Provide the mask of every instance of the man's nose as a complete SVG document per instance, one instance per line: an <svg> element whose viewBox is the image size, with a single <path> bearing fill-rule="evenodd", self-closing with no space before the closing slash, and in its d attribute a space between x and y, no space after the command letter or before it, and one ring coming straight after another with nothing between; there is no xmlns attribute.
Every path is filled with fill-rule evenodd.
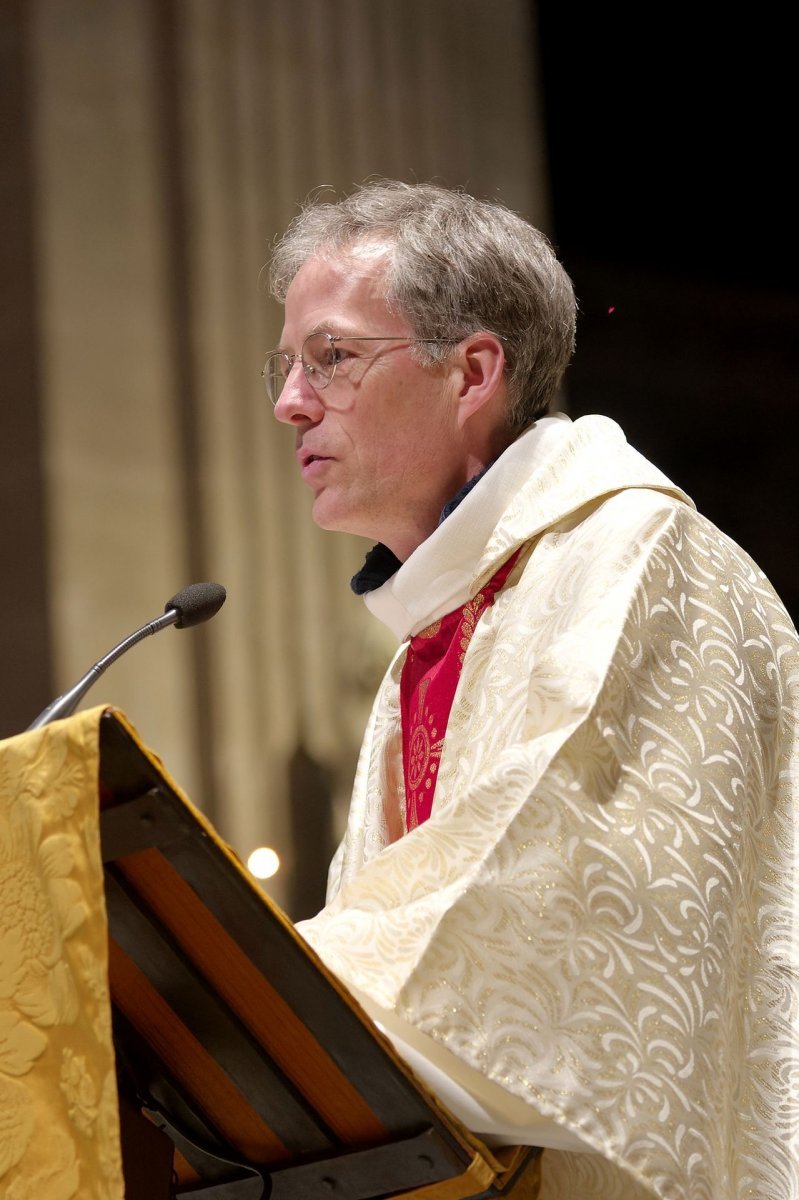
<svg viewBox="0 0 799 1200"><path fill-rule="evenodd" d="M302 367L298 360L292 365L274 408L274 415L279 421L290 424L295 424L307 421L316 422L321 419L324 409L318 393L309 382Z"/></svg>

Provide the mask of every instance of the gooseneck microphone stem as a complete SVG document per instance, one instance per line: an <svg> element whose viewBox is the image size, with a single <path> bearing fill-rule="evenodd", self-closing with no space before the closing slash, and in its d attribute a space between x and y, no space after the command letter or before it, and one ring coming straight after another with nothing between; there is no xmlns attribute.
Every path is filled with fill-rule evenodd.
<svg viewBox="0 0 799 1200"><path fill-rule="evenodd" d="M73 687L53 701L28 727L28 731L37 729L53 721L71 715L91 687L107 668L131 647L144 638L176 623L180 616L179 612L173 609L145 625L121 642L93 666Z"/></svg>
<svg viewBox="0 0 799 1200"><path fill-rule="evenodd" d="M178 593L168 602L162 615L149 622L123 640L87 671L85 675L71 688L48 705L28 727L28 731L36 730L55 720L71 715L91 687L107 668L129 649L145 638L173 625L182 628L201 623L215 615L226 599L225 589L221 585L213 583L201 583L189 586Z"/></svg>

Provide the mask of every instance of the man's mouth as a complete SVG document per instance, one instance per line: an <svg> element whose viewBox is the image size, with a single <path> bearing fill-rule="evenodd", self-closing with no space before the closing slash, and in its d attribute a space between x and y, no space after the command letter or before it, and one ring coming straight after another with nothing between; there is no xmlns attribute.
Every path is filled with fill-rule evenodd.
<svg viewBox="0 0 799 1200"><path fill-rule="evenodd" d="M303 478L314 475L317 471L321 470L321 464L332 461L330 457L310 452L305 452L301 451L298 456L301 474Z"/></svg>

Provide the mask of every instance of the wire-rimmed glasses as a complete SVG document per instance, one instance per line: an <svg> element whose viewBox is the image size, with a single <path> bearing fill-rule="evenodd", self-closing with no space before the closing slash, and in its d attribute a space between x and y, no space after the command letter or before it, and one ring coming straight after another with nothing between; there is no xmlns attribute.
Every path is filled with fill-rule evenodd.
<svg viewBox="0 0 799 1200"><path fill-rule="evenodd" d="M322 391L331 383L337 366L342 358L341 350L336 346L338 342L384 341L431 344L452 344L440 339L420 339L410 335L335 335L324 332L317 332L309 335L304 341L299 354L289 354L281 349L268 354L262 373L268 398L274 407L277 403L284 385L295 363L300 362L306 378L317 391Z"/></svg>

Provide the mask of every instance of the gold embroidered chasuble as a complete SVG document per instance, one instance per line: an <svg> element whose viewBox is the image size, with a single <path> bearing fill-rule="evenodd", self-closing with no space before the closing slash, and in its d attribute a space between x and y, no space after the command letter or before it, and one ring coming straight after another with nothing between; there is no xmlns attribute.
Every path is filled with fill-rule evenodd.
<svg viewBox="0 0 799 1200"><path fill-rule="evenodd" d="M0 1197L6 1200L123 1200L116 1083L107 972L107 931L98 817L99 715L103 709L94 709L65 721L0 743Z"/></svg>
<svg viewBox="0 0 799 1200"><path fill-rule="evenodd" d="M629 446L614 422L592 416L573 423L551 418L513 444L439 529L368 602L403 640L474 593L516 547L524 547L508 584L481 619L469 644L444 743L432 816L404 835L398 692L404 646L388 669L365 734L346 834L330 870L328 903L300 932L374 1013L389 1012L558 1126L577 1134L592 1152L544 1151L543 1200L730 1200L799 1198L799 919L796 808L799 661L796 632L768 582L746 554L695 511L690 501Z"/></svg>

